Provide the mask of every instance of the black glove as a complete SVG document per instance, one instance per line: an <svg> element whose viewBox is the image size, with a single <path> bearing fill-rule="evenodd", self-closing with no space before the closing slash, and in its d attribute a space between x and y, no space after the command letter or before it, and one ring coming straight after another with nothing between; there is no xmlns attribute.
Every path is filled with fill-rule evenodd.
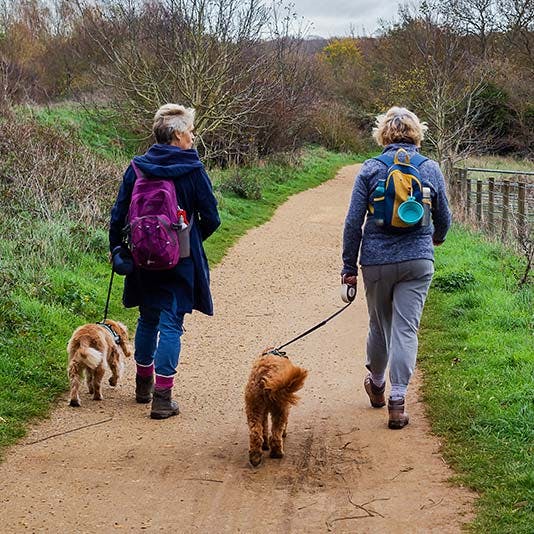
<svg viewBox="0 0 534 534"><path fill-rule="evenodd" d="M128 248L122 245L119 245L114 248L111 253L112 257L112 262L113 270L119 275L128 275L132 273L134 269L134 264L132 256Z"/></svg>

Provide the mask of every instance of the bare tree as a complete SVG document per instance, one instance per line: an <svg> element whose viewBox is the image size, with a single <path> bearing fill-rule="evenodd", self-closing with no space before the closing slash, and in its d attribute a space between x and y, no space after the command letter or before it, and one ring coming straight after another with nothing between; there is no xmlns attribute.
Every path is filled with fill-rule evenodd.
<svg viewBox="0 0 534 534"><path fill-rule="evenodd" d="M262 105L269 100L280 80L278 73L273 77L273 65L279 51L273 46L267 46L263 39L268 36L271 13L260 0L249 0L245 3L234 0L164 0L160 2L116 0L93 5L79 2L79 6L89 23L86 28L91 37L107 57L107 63L100 71L100 80L110 88L124 115L130 116L146 131L156 109L165 102L179 101L197 109L196 128L200 144L208 155L213 144L209 148L207 141L224 133L226 151L242 137L241 133L261 126L254 122Z"/></svg>
<svg viewBox="0 0 534 534"><path fill-rule="evenodd" d="M502 21L501 31L506 42L515 53L519 55L522 60L522 66L527 69L532 73L534 70L534 0L503 0L498 2L500 17Z"/></svg>
<svg viewBox="0 0 534 534"><path fill-rule="evenodd" d="M415 110L429 125L428 141L436 153L436 158L448 169L457 161L481 145L490 143L491 132L480 132L476 128L484 113L484 104L480 97L486 86L487 65L466 46L465 37L449 24L448 19L441 14L437 3L423 2L419 8L404 6L400 11L400 24L389 30L379 45L382 49L382 61L387 62L389 86L385 96L389 100L404 102Z"/></svg>

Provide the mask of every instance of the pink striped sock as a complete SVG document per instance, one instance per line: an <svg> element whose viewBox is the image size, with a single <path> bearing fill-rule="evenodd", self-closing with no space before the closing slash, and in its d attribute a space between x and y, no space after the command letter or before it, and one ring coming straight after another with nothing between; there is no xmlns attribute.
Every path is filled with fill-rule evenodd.
<svg viewBox="0 0 534 534"><path fill-rule="evenodd" d="M153 376L154 372L154 365L153 363L147 366L136 363L136 374L142 377L149 377Z"/></svg>
<svg viewBox="0 0 534 534"><path fill-rule="evenodd" d="M174 376L164 376L156 374L155 385L155 389L159 390L172 388L174 383Z"/></svg>

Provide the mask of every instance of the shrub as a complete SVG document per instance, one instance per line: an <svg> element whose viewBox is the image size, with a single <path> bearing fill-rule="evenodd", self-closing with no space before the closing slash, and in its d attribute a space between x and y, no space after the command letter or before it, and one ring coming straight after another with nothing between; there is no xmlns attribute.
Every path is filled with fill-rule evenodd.
<svg viewBox="0 0 534 534"><path fill-rule="evenodd" d="M310 112L308 129L305 133L306 138L312 142L322 145L331 150L346 152L363 153L369 152L372 146L370 137L359 130L357 119L353 117L349 108L337 102L321 102Z"/></svg>
<svg viewBox="0 0 534 534"><path fill-rule="evenodd" d="M450 272L440 273L434 277L434 287L445 293L464 290L473 284L475 280L474 275L469 271L452 271Z"/></svg>
<svg viewBox="0 0 534 534"><path fill-rule="evenodd" d="M118 179L123 169L96 155L88 149L80 145L69 130L58 130L52 126L42 125L31 119L18 117L8 110L0 118L0 153L4 162L0 171L0 210L6 213L25 211L32 217L51 221L59 216L68 218L86 226L107 220L111 200L117 188Z"/></svg>
<svg viewBox="0 0 534 534"><path fill-rule="evenodd" d="M252 200L258 200L262 198L262 188L260 179L253 173L246 173L236 169L236 170L221 180L219 187L222 192L229 192L234 194L241 198Z"/></svg>

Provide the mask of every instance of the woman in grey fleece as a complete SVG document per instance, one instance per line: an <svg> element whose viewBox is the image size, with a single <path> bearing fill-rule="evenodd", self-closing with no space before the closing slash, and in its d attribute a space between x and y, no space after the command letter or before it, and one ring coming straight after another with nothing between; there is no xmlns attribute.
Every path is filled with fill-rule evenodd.
<svg viewBox="0 0 534 534"><path fill-rule="evenodd" d="M437 162L428 159L420 165L419 170L425 186L430 186L432 203L432 222L427 226L421 226L396 233L376 225L373 215L367 210L379 180L387 178L387 165L375 159L370 159L365 162L356 178L344 227L342 281L356 286L359 262L362 272L369 314L366 366L369 372L364 381L364 386L373 407L385 407L385 373L388 362L391 388L388 404L389 428L403 428L409 419L405 411L405 398L407 387L415 367L418 343L417 333L424 304L433 274L434 247L444 242L451 220L445 189L444 179ZM383 154L393 157L399 148L406 150L410 156L418 151L427 126L406 108L393 107L386 114L378 116L373 135L379 145L384 147Z"/></svg>

